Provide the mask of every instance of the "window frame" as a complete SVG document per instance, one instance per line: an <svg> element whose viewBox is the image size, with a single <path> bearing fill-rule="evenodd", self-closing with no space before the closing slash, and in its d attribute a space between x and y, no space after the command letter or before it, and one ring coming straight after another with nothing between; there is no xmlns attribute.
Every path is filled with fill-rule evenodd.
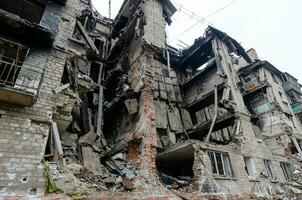
<svg viewBox="0 0 302 200"><path fill-rule="evenodd" d="M272 161L270 160L265 159L263 160L268 176L271 180L275 180L276 182L277 178L277 177L272 165Z"/></svg>
<svg viewBox="0 0 302 200"><path fill-rule="evenodd" d="M224 177L234 177L231 161L229 154L230 153L209 150L208 153L209 158L211 163L213 176L214 175ZM221 158L219 158L221 163L220 165L217 161L217 157L219 156Z"/></svg>
<svg viewBox="0 0 302 200"><path fill-rule="evenodd" d="M279 85L280 84L279 79L275 73L271 72L271 75L274 82Z"/></svg>
<svg viewBox="0 0 302 200"><path fill-rule="evenodd" d="M254 160L252 157L245 156L243 157L244 159L245 165L248 176L248 177L252 178L256 178L257 171L256 168Z"/></svg>
<svg viewBox="0 0 302 200"><path fill-rule="evenodd" d="M292 181L293 171L293 167L290 163L284 162L280 162L280 166L282 170L284 177L287 181ZM289 170L291 171L288 171Z"/></svg>

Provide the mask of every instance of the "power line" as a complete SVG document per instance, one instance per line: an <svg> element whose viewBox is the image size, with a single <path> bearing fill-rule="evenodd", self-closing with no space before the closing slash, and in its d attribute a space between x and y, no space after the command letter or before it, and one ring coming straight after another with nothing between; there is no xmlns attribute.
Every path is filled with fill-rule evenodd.
<svg viewBox="0 0 302 200"><path fill-rule="evenodd" d="M182 12L187 15L196 20L197 22L174 38L169 42L171 42L177 39L181 36L189 31L199 24L202 24L209 25L213 26L213 23L210 22L205 19L208 18L220 12L238 1L239 0L234 0L232 1L220 8L214 11L208 15L202 18L197 15L192 11L184 7L183 6L183 5L176 3L178 2L173 1L173 3L179 6L179 12Z"/></svg>

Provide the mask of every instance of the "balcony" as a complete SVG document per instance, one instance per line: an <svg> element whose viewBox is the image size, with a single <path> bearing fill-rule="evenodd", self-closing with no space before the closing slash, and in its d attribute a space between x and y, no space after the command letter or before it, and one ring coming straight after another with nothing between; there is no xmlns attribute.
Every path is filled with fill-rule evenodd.
<svg viewBox="0 0 302 200"><path fill-rule="evenodd" d="M32 69L35 68L27 63L26 54L29 50L29 49L23 46L18 46L17 44L6 42L0 40L0 102L22 106L30 106L33 104L39 88L43 73L43 70Z"/></svg>
<svg viewBox="0 0 302 200"><path fill-rule="evenodd" d="M243 86L241 88L242 94L243 92L244 97L253 95L254 94L260 91L269 86L269 84L267 80L260 82L251 82L247 83Z"/></svg>
<svg viewBox="0 0 302 200"><path fill-rule="evenodd" d="M25 19L21 18L17 15L4 10L0 8L0 25L1 23L0 35L7 38L13 39L21 43L31 47L40 48L47 48L51 47L54 39L54 33L47 28L44 27L36 23L32 23Z"/></svg>
<svg viewBox="0 0 302 200"><path fill-rule="evenodd" d="M292 109L295 114L302 113L302 103L300 102L295 102L297 103L292 103L291 105Z"/></svg>
<svg viewBox="0 0 302 200"><path fill-rule="evenodd" d="M301 90L298 84L295 84L291 82L286 82L282 85L285 92L294 91L301 95L302 95Z"/></svg>

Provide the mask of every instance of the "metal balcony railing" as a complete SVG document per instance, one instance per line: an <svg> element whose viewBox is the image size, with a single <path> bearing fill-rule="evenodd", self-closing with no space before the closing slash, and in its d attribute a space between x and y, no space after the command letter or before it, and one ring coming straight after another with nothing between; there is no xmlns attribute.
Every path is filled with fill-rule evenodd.
<svg viewBox="0 0 302 200"><path fill-rule="evenodd" d="M7 57L0 57L0 87L9 87L14 89L23 90L29 92L36 93L39 87L40 82L42 77L42 73L33 69L26 67L23 66L23 62L18 61Z"/></svg>

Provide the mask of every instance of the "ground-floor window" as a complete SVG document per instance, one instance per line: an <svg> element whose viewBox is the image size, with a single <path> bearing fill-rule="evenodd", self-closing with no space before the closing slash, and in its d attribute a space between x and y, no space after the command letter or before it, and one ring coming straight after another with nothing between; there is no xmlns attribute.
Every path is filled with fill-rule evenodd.
<svg viewBox="0 0 302 200"><path fill-rule="evenodd" d="M272 180L276 180L277 178L274 171L272 166L272 162L269 160L264 160L264 164L266 168L269 178L274 179Z"/></svg>
<svg viewBox="0 0 302 200"><path fill-rule="evenodd" d="M213 172L214 175L229 176L233 176L233 172L231 166L230 158L228 153L217 152L213 151L209 151L208 153L211 161Z"/></svg>
<svg viewBox="0 0 302 200"><path fill-rule="evenodd" d="M291 164L283 162L280 162L280 165L282 169L284 176L286 180L291 181L293 172L293 169Z"/></svg>

